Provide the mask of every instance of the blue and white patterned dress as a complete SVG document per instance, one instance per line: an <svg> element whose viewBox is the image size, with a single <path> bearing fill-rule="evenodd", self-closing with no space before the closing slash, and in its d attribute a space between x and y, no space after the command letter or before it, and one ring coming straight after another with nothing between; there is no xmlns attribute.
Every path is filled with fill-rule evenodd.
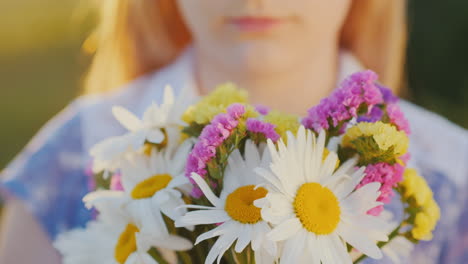
<svg viewBox="0 0 468 264"><path fill-rule="evenodd" d="M41 224L52 240L61 232L76 227L83 227L92 217L91 212L85 209L81 199L88 190L89 180L85 172L89 160L88 149L97 142L107 137L121 134L125 131L111 115L111 106L121 105L140 115L152 101L161 101L163 87L168 83L178 92L184 87L192 91L194 97L197 92L193 78L192 54L189 49L175 62L162 70L140 78L119 90L105 95L80 97L49 122L8 167L2 172L0 190L6 198L14 196L20 198ZM402 109L410 121L412 132L410 139L411 166L417 168L434 190L435 197L441 208L441 220L435 231L433 240L429 242L421 242L408 260L402 263L468 263L468 206L467 202L468 176L468 132L443 118L407 102L401 102ZM359 63L350 54L342 52L340 78L361 69ZM389 261L381 259L380 263Z"/></svg>

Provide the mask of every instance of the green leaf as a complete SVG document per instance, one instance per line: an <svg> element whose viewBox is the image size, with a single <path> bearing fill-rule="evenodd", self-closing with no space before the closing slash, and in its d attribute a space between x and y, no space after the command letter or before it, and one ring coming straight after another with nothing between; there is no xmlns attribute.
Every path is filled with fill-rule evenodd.
<svg viewBox="0 0 468 264"><path fill-rule="evenodd" d="M184 133L189 136L192 137L198 138L200 135L203 129L206 125L207 124L200 124L193 122L188 126L182 129L182 133Z"/></svg>

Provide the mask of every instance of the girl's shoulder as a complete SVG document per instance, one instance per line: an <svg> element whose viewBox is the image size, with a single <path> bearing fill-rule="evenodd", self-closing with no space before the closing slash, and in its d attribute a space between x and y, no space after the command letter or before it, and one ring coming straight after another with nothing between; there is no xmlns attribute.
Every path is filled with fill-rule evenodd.
<svg viewBox="0 0 468 264"><path fill-rule="evenodd" d="M90 218L90 213L82 206L81 198L85 193L88 184L84 169L80 111L82 107L80 101L74 101L43 126L40 130L15 158L0 174L0 193L4 199L14 198L22 200L24 205L38 221L51 238L60 232L69 228L83 225ZM67 208L74 208L78 209L73 211Z"/></svg>
<svg viewBox="0 0 468 264"><path fill-rule="evenodd" d="M401 101L400 105L411 126L410 145L410 151L413 155L412 160L420 165L429 166L436 170L446 173L454 183L466 185L468 180L468 131L445 118L421 107L406 101Z"/></svg>

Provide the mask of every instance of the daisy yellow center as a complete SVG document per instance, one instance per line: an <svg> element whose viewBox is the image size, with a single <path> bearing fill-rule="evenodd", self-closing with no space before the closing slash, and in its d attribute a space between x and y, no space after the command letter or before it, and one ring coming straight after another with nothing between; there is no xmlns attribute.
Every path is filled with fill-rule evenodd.
<svg viewBox="0 0 468 264"><path fill-rule="evenodd" d="M240 187L226 197L225 210L231 218L241 223L246 224L252 224L256 223L261 220L260 208L257 207L252 203L256 200L265 197L267 193L267 190L261 187L254 189L256 187L253 185L249 185Z"/></svg>
<svg viewBox="0 0 468 264"><path fill-rule="evenodd" d="M121 234L115 247L115 251L114 256L117 262L122 264L126 262L127 258L134 252L136 251L137 247L136 242L135 233L139 232L139 230L136 226L132 224L128 224L125 229Z"/></svg>
<svg viewBox="0 0 468 264"><path fill-rule="evenodd" d="M300 220L305 229L318 235L324 235L332 233L336 228L340 220L340 216L341 212L338 199L331 190L317 183L304 183L298 190L294 202L294 207L296 215Z"/></svg>
<svg viewBox="0 0 468 264"><path fill-rule="evenodd" d="M141 182L136 185L131 193L132 198L137 199L142 199L151 197L157 192L165 188L169 183L172 179L171 175L167 174L157 174Z"/></svg>

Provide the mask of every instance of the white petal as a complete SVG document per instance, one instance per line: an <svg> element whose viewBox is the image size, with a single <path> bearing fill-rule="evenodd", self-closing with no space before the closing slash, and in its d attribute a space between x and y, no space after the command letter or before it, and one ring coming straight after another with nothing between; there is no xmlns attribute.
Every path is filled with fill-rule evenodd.
<svg viewBox="0 0 468 264"><path fill-rule="evenodd" d="M149 142L157 144L162 143L165 137L165 136L160 129L148 129L147 133L147 137L146 138Z"/></svg>
<svg viewBox="0 0 468 264"><path fill-rule="evenodd" d="M335 263L352 264L352 261L343 242L339 238L336 234L331 234L324 236L319 236L318 241L322 248L323 257L322 262L325 263Z"/></svg>
<svg viewBox="0 0 468 264"><path fill-rule="evenodd" d="M174 98L175 98L173 90L171 86L170 85L166 85L164 89L164 93L163 104L167 104L171 105L174 104Z"/></svg>
<svg viewBox="0 0 468 264"><path fill-rule="evenodd" d="M134 234L137 236L137 240L141 242L139 243L150 245L154 247L169 249L176 250L180 250L182 251L191 249L193 245L190 241L184 238L177 236L173 235L161 236L155 236L147 235L140 233L138 234Z"/></svg>
<svg viewBox="0 0 468 264"><path fill-rule="evenodd" d="M207 199L216 207L221 207L222 205L222 201L217 197L215 195L211 190L211 189L203 178L197 174L196 173L192 173L191 176L200 188L201 190L204 194Z"/></svg>
<svg viewBox="0 0 468 264"><path fill-rule="evenodd" d="M373 208L381 203L376 201L380 194L379 190L380 188L380 183L374 182L365 185L358 189L352 193L342 201L343 207L345 207L351 212L365 214L368 210Z"/></svg>
<svg viewBox="0 0 468 264"><path fill-rule="evenodd" d="M298 234L293 237L285 241L285 244L281 258L281 263L298 263L298 260L301 259L301 256L307 241L307 238L308 234L306 231L302 230L303 231L296 233Z"/></svg>
<svg viewBox="0 0 468 264"><path fill-rule="evenodd" d="M261 247L267 250L270 254L271 255L276 256L277 249L276 244L276 243L271 240L267 238L267 234L271 231L271 229L268 223L264 221L262 221L256 224L255 224L253 229L251 245L253 250L256 251L260 250Z"/></svg>
<svg viewBox="0 0 468 264"><path fill-rule="evenodd" d="M182 198L179 198L171 196L173 197L166 202L162 204L160 204L161 211L170 218L175 221L181 217L186 213L186 210L182 209L176 209L185 204Z"/></svg>
<svg viewBox="0 0 468 264"><path fill-rule="evenodd" d="M192 141L190 140L185 140L177 149L172 159L174 163L174 164L171 165L175 168L175 172L174 170L173 173L178 174L181 172L183 172L187 158L193 145Z"/></svg>
<svg viewBox="0 0 468 264"><path fill-rule="evenodd" d="M345 180L339 192L336 192L335 194L339 200L343 199L351 193L361 181L364 177L365 175L364 171L366 167L361 167L351 175L350 180Z"/></svg>
<svg viewBox="0 0 468 264"><path fill-rule="evenodd" d="M190 182L186 176L182 174L181 174L172 179L170 183L168 184L167 188L176 188L183 185L190 184Z"/></svg>
<svg viewBox="0 0 468 264"><path fill-rule="evenodd" d="M168 230L165 223L162 215L159 208L155 207L151 199L140 199L138 200L134 200L128 204L126 208L129 213L132 217L135 224L139 227L141 232L146 233L158 235L164 235L168 234Z"/></svg>
<svg viewBox="0 0 468 264"><path fill-rule="evenodd" d="M218 226L213 229L202 234L198 236L196 240L195 245L197 245L201 242L207 239L208 239L225 234L229 231L233 231L231 229L232 226L233 228L233 223L232 221L228 221Z"/></svg>
<svg viewBox="0 0 468 264"><path fill-rule="evenodd" d="M268 239L270 239L274 241L280 241L285 240L293 236L302 229L302 225L300 221L296 218L292 218L283 222L277 226L273 228L273 230L267 235Z"/></svg>
<svg viewBox="0 0 468 264"><path fill-rule="evenodd" d="M261 209L262 218L274 224L278 224L283 221L291 217L295 216L294 210L292 205L293 201L288 197L282 194L278 193L268 193L266 198L262 199L258 201L254 201L254 205L261 206L262 210Z"/></svg>
<svg viewBox="0 0 468 264"><path fill-rule="evenodd" d="M140 259L139 261L141 262L135 262L135 264L141 264L139 263L146 264L158 264L158 262L152 258L149 254L145 253L146 254L142 254L140 255Z"/></svg>
<svg viewBox="0 0 468 264"><path fill-rule="evenodd" d="M112 108L112 112L115 118L127 129L132 132L142 128L143 124L141 120L125 108L119 106L115 106Z"/></svg>
<svg viewBox="0 0 468 264"><path fill-rule="evenodd" d="M405 238L400 236L398 236L392 240L382 248L382 251L396 264L403 263L402 261L408 257L413 249L414 249L414 244Z"/></svg>
<svg viewBox="0 0 468 264"><path fill-rule="evenodd" d="M254 169L255 173L260 176L262 177L271 185L269 189L275 188L274 189L275 191L280 192L284 192L284 188L283 188L281 183L278 178L271 173L271 171L261 167L259 167Z"/></svg>
<svg viewBox="0 0 468 264"><path fill-rule="evenodd" d="M99 191L91 192L84 196L83 201L88 209L93 207L97 209L101 213L103 213L103 216L120 215L124 214L122 210L122 205L128 201L126 197L124 192L120 191L101 190Z"/></svg>
<svg viewBox="0 0 468 264"><path fill-rule="evenodd" d="M261 160L260 154L258 148L255 144L255 143L250 140L247 140L245 146L245 152L244 150L245 159L247 167L251 170L256 167L260 164Z"/></svg>
<svg viewBox="0 0 468 264"><path fill-rule="evenodd" d="M145 127L150 128L154 128L162 125L162 120L166 118L165 114L155 102L153 101L150 106L146 109L143 115L143 122Z"/></svg>
<svg viewBox="0 0 468 264"><path fill-rule="evenodd" d="M222 223L231 219L228 215L224 210L201 210L197 211L193 211L189 212L180 218L175 222L175 227L181 227L194 225L207 224L211 224Z"/></svg>
<svg viewBox="0 0 468 264"><path fill-rule="evenodd" d="M275 260L275 256L270 255L265 249L260 249L262 250L255 251L255 263L258 264L269 264L276 263Z"/></svg>
<svg viewBox="0 0 468 264"><path fill-rule="evenodd" d="M317 236L313 234L309 234L307 241L306 250L310 252L305 256L311 259L309 260L311 264L321 264L321 259L323 259L323 253L322 246Z"/></svg>
<svg viewBox="0 0 468 264"><path fill-rule="evenodd" d="M211 249L205 261L205 264L213 263L215 258L216 256L217 258L217 263L219 264L222 257L226 251L227 251L234 241L236 237L236 235L234 232L230 232L225 235L222 235L216 242Z"/></svg>
<svg viewBox="0 0 468 264"><path fill-rule="evenodd" d="M250 243L253 230L252 225L248 224L240 224L237 226L241 227L241 230L239 230L238 235L238 239L235 247L235 251L238 253L241 253L247 246Z"/></svg>
<svg viewBox="0 0 468 264"><path fill-rule="evenodd" d="M361 252L372 258L377 259L382 258L382 254L381 250L377 246L375 242L370 240L366 237L358 230L353 230L350 228L346 228L346 226L338 225L338 234L348 243Z"/></svg>
<svg viewBox="0 0 468 264"><path fill-rule="evenodd" d="M368 215L365 213L358 215L354 215L347 213L346 215L342 215L342 224L346 225L346 228L350 228L354 230L360 230L360 233L364 236L366 236L372 240L377 241L388 241L388 237L387 235L389 228L391 225L384 220L372 215Z"/></svg>
<svg viewBox="0 0 468 264"><path fill-rule="evenodd" d="M334 171L338 160L337 154L333 152L329 152L329 153L326 159L322 164L319 174L319 178L322 179L326 179L332 177Z"/></svg>

